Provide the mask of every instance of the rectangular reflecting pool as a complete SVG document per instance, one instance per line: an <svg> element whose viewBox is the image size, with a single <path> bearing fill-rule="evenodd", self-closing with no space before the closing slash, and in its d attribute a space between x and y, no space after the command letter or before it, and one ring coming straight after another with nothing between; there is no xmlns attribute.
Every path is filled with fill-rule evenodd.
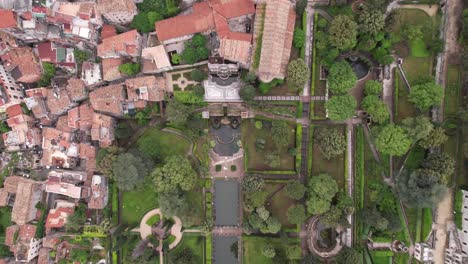
<svg viewBox="0 0 468 264"><path fill-rule="evenodd" d="M221 236L213 236L213 260L215 264L237 264L238 262L237 256L233 252L230 248L237 249L239 248L232 245L237 244L238 246L239 237Z"/></svg>
<svg viewBox="0 0 468 264"><path fill-rule="evenodd" d="M215 189L214 209L215 207L215 226L235 226L239 225L239 183L234 180L216 180L214 185Z"/></svg>

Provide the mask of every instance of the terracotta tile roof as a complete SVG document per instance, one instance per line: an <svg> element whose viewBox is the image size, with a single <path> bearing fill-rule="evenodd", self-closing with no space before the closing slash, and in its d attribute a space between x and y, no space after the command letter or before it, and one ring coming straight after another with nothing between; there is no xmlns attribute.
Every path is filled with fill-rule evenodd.
<svg viewBox="0 0 468 264"><path fill-rule="evenodd" d="M76 101L84 100L87 96L85 83L80 79L74 77L69 79L66 88L70 96L71 100Z"/></svg>
<svg viewBox="0 0 468 264"><path fill-rule="evenodd" d="M38 257L37 264L49 264L50 262L50 249L42 247L42 248L39 249L39 255Z"/></svg>
<svg viewBox="0 0 468 264"><path fill-rule="evenodd" d="M36 214L37 209L35 207L36 203L41 200L43 189L42 183L24 182L19 182L15 200L12 212L11 220L18 224L25 224L30 221L34 219Z"/></svg>
<svg viewBox="0 0 468 264"><path fill-rule="evenodd" d="M41 88L37 88L26 90L26 96L31 97L35 96L42 97L46 97L48 93L48 89L44 87L39 87Z"/></svg>
<svg viewBox="0 0 468 264"><path fill-rule="evenodd" d="M118 57L120 58L106 58L102 59L102 64L103 80L108 81L112 81L118 79L122 77L122 75L119 70L119 67L123 62L122 58Z"/></svg>
<svg viewBox="0 0 468 264"><path fill-rule="evenodd" d="M276 78L284 79L286 75L287 63L288 65L291 50L296 14L289 0L272 0L267 2L265 10L265 15L262 41L261 56L259 66L257 73L261 81L268 82ZM256 23L256 27L261 26L260 23ZM258 28L254 31L258 32Z"/></svg>
<svg viewBox="0 0 468 264"><path fill-rule="evenodd" d="M224 17L228 19L242 16L255 13L255 9L254 4L252 0L210 0L211 5L214 11L215 11Z"/></svg>
<svg viewBox="0 0 468 264"><path fill-rule="evenodd" d="M81 143L80 144L80 158L85 159L90 159L95 158L97 154L97 148L89 144Z"/></svg>
<svg viewBox="0 0 468 264"><path fill-rule="evenodd" d="M106 24L104 25L103 26L101 32L101 39L105 39L117 35L117 32L115 26Z"/></svg>
<svg viewBox="0 0 468 264"><path fill-rule="evenodd" d="M244 64L248 64L251 54L251 49L252 45L251 45L250 41L246 41L227 39L220 39L220 46L219 50L220 56L226 59Z"/></svg>
<svg viewBox="0 0 468 264"><path fill-rule="evenodd" d="M17 192L18 184L21 182L28 181L30 180L23 178L25 177L17 176L8 176L10 177L6 177L3 184L5 190L9 193L15 193Z"/></svg>
<svg viewBox="0 0 468 264"><path fill-rule="evenodd" d="M17 241L14 241L15 234L18 232L19 232L19 226L17 225L11 225L13 226L8 226L5 231L5 245L12 247L11 246Z"/></svg>
<svg viewBox="0 0 468 264"><path fill-rule="evenodd" d="M28 83L37 82L41 78L42 70L38 60L30 47L19 47L9 51L7 54L2 55L2 60L5 61L4 66L9 71L15 71L14 78L18 81Z"/></svg>
<svg viewBox="0 0 468 264"><path fill-rule="evenodd" d="M165 78L161 77L149 76L135 78L131 79L127 79L125 82L127 90L127 94L128 100L133 101L144 100L149 101L156 102L164 100L165 90L165 84L166 86Z"/></svg>
<svg viewBox="0 0 468 264"><path fill-rule="evenodd" d="M116 116L123 116L123 108L122 104L125 100L124 93L124 89L123 84L114 84L104 87L102 87L90 93L90 101L94 110L97 111L110 114Z"/></svg>
<svg viewBox="0 0 468 264"><path fill-rule="evenodd" d="M72 214L74 212L74 208L66 207L65 208L61 207L59 208L50 210L46 220L45 227L48 228L59 228L63 227L66 223L68 216Z"/></svg>
<svg viewBox="0 0 468 264"><path fill-rule="evenodd" d="M158 38L161 41L165 41L170 39L203 32L214 30L215 26L212 14L212 10L208 2L198 2L193 5L193 13L186 15L182 15L167 19L155 22L155 27Z"/></svg>
<svg viewBox="0 0 468 264"><path fill-rule="evenodd" d="M133 0L97 0L97 7L99 11L103 13L120 12L128 12L132 13L137 12L137 8Z"/></svg>
<svg viewBox="0 0 468 264"><path fill-rule="evenodd" d="M89 103L84 103L79 106L72 109L68 111L68 116L67 121L68 127L75 129L79 129L83 131L89 131L91 128L92 124L92 120L94 111Z"/></svg>
<svg viewBox="0 0 468 264"><path fill-rule="evenodd" d="M74 105L65 89L48 89L48 93L46 102L47 106L50 111L51 114L56 115L60 115L64 113L68 109L72 106Z"/></svg>
<svg viewBox="0 0 468 264"><path fill-rule="evenodd" d="M23 114L22 108L20 104L16 104L16 105L9 106L6 110L7 116L10 118Z"/></svg>
<svg viewBox="0 0 468 264"><path fill-rule="evenodd" d="M135 57L139 55L136 47L140 45L138 40L141 36L137 30L133 30L114 36L102 40L102 43L98 45L97 49L97 53L99 57L104 57L117 55L122 52L124 52L131 56Z"/></svg>
<svg viewBox="0 0 468 264"><path fill-rule="evenodd" d="M25 224L26 225L21 225L19 231L18 239L25 241L29 241L33 238L35 237L36 229L37 229L35 225Z"/></svg>
<svg viewBox="0 0 468 264"><path fill-rule="evenodd" d="M115 121L112 117L96 113L94 113L93 120L93 125L91 130L91 134L92 140L99 141L100 147L107 147L111 145L115 137L114 136L114 131Z"/></svg>
<svg viewBox="0 0 468 264"><path fill-rule="evenodd" d="M37 46L39 57L42 61L53 62L57 62L56 53L52 48L52 43L50 42L41 42L43 43L39 43Z"/></svg>
<svg viewBox="0 0 468 264"><path fill-rule="evenodd" d="M0 28L16 28L17 26L17 22L15 13L11 10L4 9L0 9L0 18L1 16L0 23Z"/></svg>
<svg viewBox="0 0 468 264"><path fill-rule="evenodd" d="M4 188L0 188L0 206L6 206L8 204L8 200L9 194Z"/></svg>
<svg viewBox="0 0 468 264"><path fill-rule="evenodd" d="M56 129L62 131L69 133L73 132L73 129L68 126L68 116L62 116L58 118L56 125ZM70 109L69 113L71 111Z"/></svg>

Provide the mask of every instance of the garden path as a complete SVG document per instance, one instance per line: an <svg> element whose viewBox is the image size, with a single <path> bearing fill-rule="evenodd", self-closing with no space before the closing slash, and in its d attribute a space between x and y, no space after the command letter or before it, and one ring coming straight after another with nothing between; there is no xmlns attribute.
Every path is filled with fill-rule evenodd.
<svg viewBox="0 0 468 264"><path fill-rule="evenodd" d="M352 198L354 197L354 165L353 167L354 161L354 137L353 135L354 131L354 127L351 122L347 122L347 162L346 167L347 165L347 171L348 175L346 176L347 182L348 191L348 195ZM346 244L349 248L352 246L353 236L353 232L352 228L354 224L354 218L351 214L347 216L349 224L350 222L351 227L347 228L346 235Z"/></svg>
<svg viewBox="0 0 468 264"><path fill-rule="evenodd" d="M386 15L387 15L392 11L396 9L402 8L403 9L418 9L423 11L428 15L432 17L436 15L438 10L439 5L437 4L432 5L422 4L416 4L400 5L398 0L393 0L387 7L385 14Z"/></svg>
<svg viewBox="0 0 468 264"><path fill-rule="evenodd" d="M308 68L308 72L307 73L309 77L304 85L303 92L302 90L302 94L305 98L310 96L310 83L311 79L310 77L311 73L310 72L312 68L312 60L311 56L312 56L313 35L314 21L313 16L314 18L314 12L312 8L312 12L306 10L306 19L307 23L306 26L305 39L307 40L305 43L305 53L304 60Z"/></svg>
<svg viewBox="0 0 468 264"><path fill-rule="evenodd" d="M393 121L394 111L393 112L394 89L396 89L396 87L394 87L394 78L396 78L393 73L394 68L398 66L397 65L396 62L392 62L388 67L390 75L389 73L389 78L383 80L383 100L387 106L388 109L390 109L390 120Z"/></svg>
<svg viewBox="0 0 468 264"><path fill-rule="evenodd" d="M194 85L198 84L198 82L192 80L188 80L184 75L184 73L189 73L193 70L189 69L191 70L184 70L168 73L166 75L166 85L168 89L168 91L173 91L174 87L174 85L177 85L183 92L187 86L191 84ZM181 76L176 79L174 79L174 75L179 75Z"/></svg>

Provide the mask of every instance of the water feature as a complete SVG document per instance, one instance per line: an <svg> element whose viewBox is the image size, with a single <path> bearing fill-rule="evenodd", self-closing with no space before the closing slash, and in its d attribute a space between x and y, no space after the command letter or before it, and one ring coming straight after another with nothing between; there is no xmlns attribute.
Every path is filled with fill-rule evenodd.
<svg viewBox="0 0 468 264"><path fill-rule="evenodd" d="M238 205L239 197L239 182L232 180L215 180L215 200L214 198L215 206L215 226L235 226L239 225L239 209Z"/></svg>
<svg viewBox="0 0 468 264"><path fill-rule="evenodd" d="M368 73L370 68L369 66L364 60L357 56L351 56L346 59L346 61L349 63L356 75L358 80L364 78Z"/></svg>
<svg viewBox="0 0 468 264"><path fill-rule="evenodd" d="M213 259L215 264L237 264L238 262L237 258L236 257L231 250L231 246L235 243L238 243L239 238L237 237L225 236L215 236L213 239L214 247L213 254L214 252Z"/></svg>
<svg viewBox="0 0 468 264"><path fill-rule="evenodd" d="M236 125L230 124L231 125L226 124L222 124L217 128L211 127L211 132L216 142L216 144L213 149L215 153L221 156L231 156L238 152L240 148L238 144L238 140L240 140L241 136L241 131L240 127L237 122Z"/></svg>

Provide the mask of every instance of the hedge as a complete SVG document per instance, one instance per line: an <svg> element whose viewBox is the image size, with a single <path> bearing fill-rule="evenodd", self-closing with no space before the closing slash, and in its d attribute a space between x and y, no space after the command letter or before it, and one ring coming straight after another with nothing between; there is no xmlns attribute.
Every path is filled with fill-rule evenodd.
<svg viewBox="0 0 468 264"><path fill-rule="evenodd" d="M416 219L416 229L415 238L415 242L417 242L421 241L421 237L422 223L422 210L423 209L419 208L415 210L417 210Z"/></svg>
<svg viewBox="0 0 468 264"><path fill-rule="evenodd" d="M462 227L462 219L463 213L462 215L463 201L463 194L462 190L458 189L455 193L454 204L454 209L455 223L458 229L461 229Z"/></svg>
<svg viewBox="0 0 468 264"><path fill-rule="evenodd" d="M295 157L295 165L296 171L300 173L302 156L302 150L301 152L302 146L302 125L298 124L296 130L296 149L297 153Z"/></svg>
<svg viewBox="0 0 468 264"><path fill-rule="evenodd" d="M313 142L314 126L312 123L310 126L309 134L309 138L308 155L308 172L309 176L311 175L312 167L313 148Z"/></svg>
<svg viewBox="0 0 468 264"><path fill-rule="evenodd" d="M317 65L316 56L316 47L314 42L312 53L312 60L311 79L311 89L310 94L312 97L315 93L315 85L316 73L315 75ZM314 106L314 101L311 101L310 104L310 114L311 112L310 118L313 119L312 117L315 117ZM318 17L318 13L315 13L314 18L314 33L315 35L317 25Z"/></svg>
<svg viewBox="0 0 468 264"><path fill-rule="evenodd" d="M394 111L394 120L397 118L398 114L398 107L399 89L399 75L395 67L393 71L394 81L394 101L393 105Z"/></svg>
<svg viewBox="0 0 468 264"><path fill-rule="evenodd" d="M364 146L365 142L364 141L363 129L360 125L356 129L356 137L355 160L355 188L357 192L355 199L357 208L364 208L364 185L365 187L364 170L365 163L364 156Z"/></svg>
<svg viewBox="0 0 468 264"><path fill-rule="evenodd" d="M385 251L380 250L378 251L373 251L372 254L376 257L391 257L395 254L392 251L388 250L383 250Z"/></svg>
<svg viewBox="0 0 468 264"><path fill-rule="evenodd" d="M211 234L210 234L206 236L205 241L205 258L206 264L211 264L212 262L212 238Z"/></svg>

